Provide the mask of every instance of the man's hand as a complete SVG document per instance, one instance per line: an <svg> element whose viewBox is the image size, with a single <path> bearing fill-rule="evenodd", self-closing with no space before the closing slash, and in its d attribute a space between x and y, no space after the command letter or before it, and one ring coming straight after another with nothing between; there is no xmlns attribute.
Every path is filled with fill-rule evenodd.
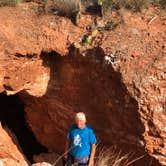
<svg viewBox="0 0 166 166"><path fill-rule="evenodd" d="M94 166L94 160L91 160L90 158L88 166Z"/></svg>

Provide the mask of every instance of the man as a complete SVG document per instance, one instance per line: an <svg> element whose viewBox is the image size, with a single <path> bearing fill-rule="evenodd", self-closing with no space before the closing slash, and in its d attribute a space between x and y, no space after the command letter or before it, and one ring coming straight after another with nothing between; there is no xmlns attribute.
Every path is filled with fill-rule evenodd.
<svg viewBox="0 0 166 166"><path fill-rule="evenodd" d="M75 163L78 163L78 166L94 166L94 160L96 144L96 137L92 129L87 125L86 124L86 118L84 113L82 112L78 112L80 113L76 113L75 120L75 124L72 125L67 135L66 145L65 152L69 152L63 157L66 159L66 165L69 166L70 166Z"/></svg>

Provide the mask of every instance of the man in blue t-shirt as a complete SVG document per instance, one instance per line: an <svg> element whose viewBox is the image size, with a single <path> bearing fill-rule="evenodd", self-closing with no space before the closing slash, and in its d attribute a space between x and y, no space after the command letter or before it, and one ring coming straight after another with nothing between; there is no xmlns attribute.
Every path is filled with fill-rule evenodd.
<svg viewBox="0 0 166 166"><path fill-rule="evenodd" d="M72 125L67 135L66 145L65 152L69 152L64 156L67 161L67 166L70 166L75 163L78 163L79 166L94 166L94 159L96 144L96 137L92 129L92 128L87 125L86 124L86 118L84 113L82 112L80 112L76 114L75 120L75 124Z"/></svg>

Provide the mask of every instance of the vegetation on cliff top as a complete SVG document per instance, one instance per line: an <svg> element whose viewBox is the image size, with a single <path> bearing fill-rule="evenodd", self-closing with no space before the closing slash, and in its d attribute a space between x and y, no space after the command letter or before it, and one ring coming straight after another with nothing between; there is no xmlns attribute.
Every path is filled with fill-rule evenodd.
<svg viewBox="0 0 166 166"><path fill-rule="evenodd" d="M130 9L134 11L140 11L142 8L147 7L152 4L155 5L161 5L161 7L165 8L166 6L166 1L164 0L87 0L87 3L92 4L96 4L100 5L105 8L111 7L112 8L125 8ZM45 5L51 3L53 3L56 7L57 1L57 0L0 0L0 6L15 6L19 3L22 2L26 2L26 1L30 2L34 2L43 3ZM60 3L64 3L64 5L69 4L70 1L75 1L75 3L78 3L78 0L58 0ZM84 2L81 0L80 0L80 1Z"/></svg>
<svg viewBox="0 0 166 166"><path fill-rule="evenodd" d="M0 0L0 7L5 6L15 6L19 3L23 1L24 0Z"/></svg>

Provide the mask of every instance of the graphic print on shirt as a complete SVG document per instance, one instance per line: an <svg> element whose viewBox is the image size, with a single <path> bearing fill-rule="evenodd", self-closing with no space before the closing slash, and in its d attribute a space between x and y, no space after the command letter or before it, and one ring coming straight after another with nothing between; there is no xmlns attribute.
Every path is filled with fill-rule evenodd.
<svg viewBox="0 0 166 166"><path fill-rule="evenodd" d="M74 135L74 146L78 146L82 147L81 138L79 134L78 133L75 137Z"/></svg>

